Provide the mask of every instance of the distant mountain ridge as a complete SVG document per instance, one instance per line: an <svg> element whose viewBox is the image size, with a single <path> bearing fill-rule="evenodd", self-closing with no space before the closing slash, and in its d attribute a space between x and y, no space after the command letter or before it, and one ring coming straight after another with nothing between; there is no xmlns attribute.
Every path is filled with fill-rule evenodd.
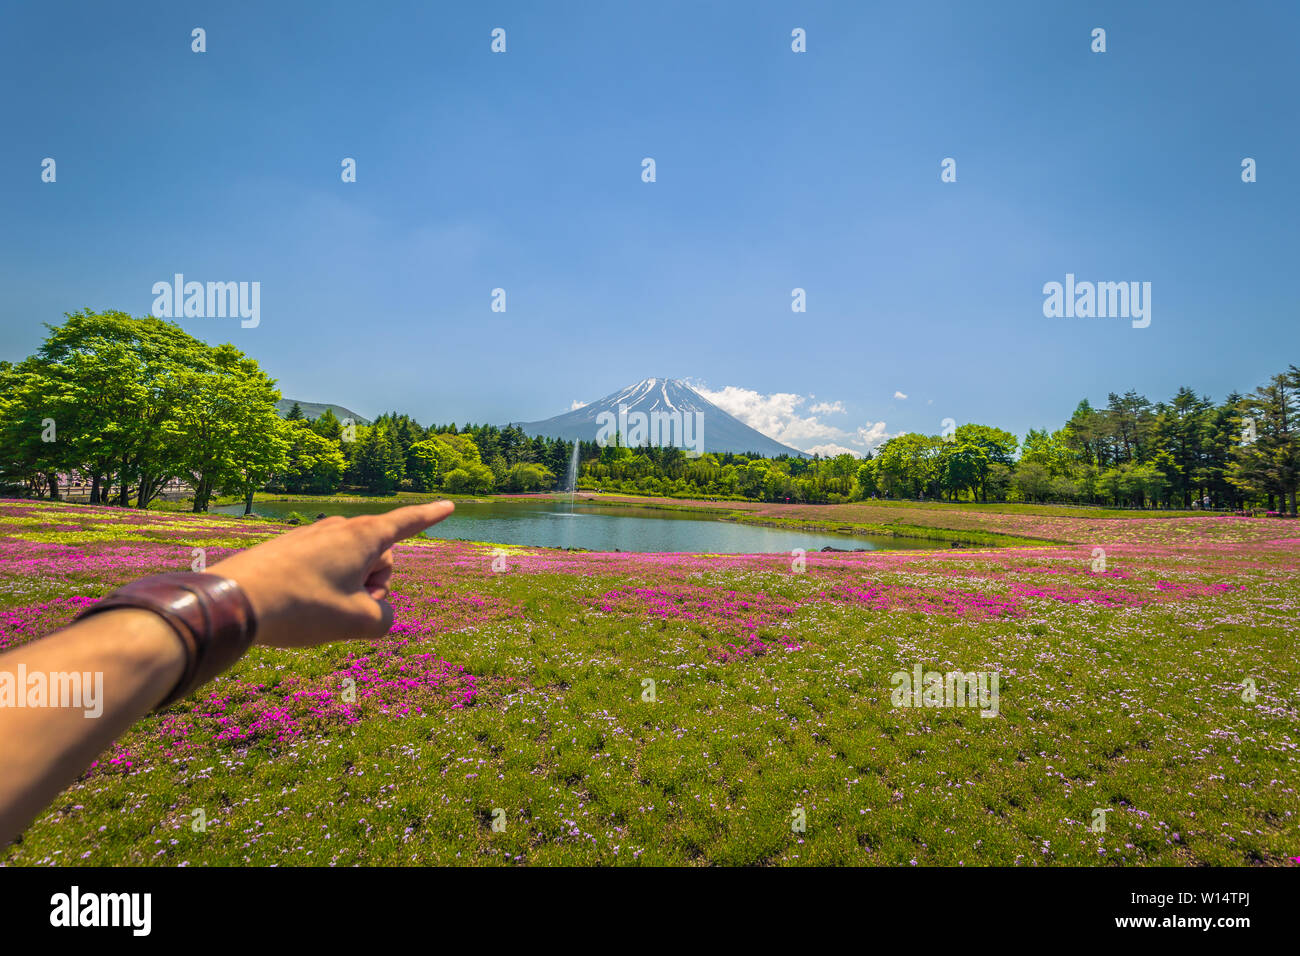
<svg viewBox="0 0 1300 956"><path fill-rule="evenodd" d="M282 398L276 404L277 410L282 417L287 416L295 403L299 405L305 417L309 419L318 418L327 408L333 411L334 415L341 420L350 417L355 424L364 425L369 425L370 421L343 406L327 403L317 403L289 398Z"/></svg>
<svg viewBox="0 0 1300 956"><path fill-rule="evenodd" d="M619 414L619 405L627 406L628 414L636 412L670 414L677 412L684 414L703 413L703 452L755 453L767 457L786 455L794 457L811 457L806 453L782 444L747 425L706 399L697 391L679 379L649 378L582 407L544 420L520 423L520 427L531 437L544 437L588 441L596 440L601 428L600 416L604 413Z"/></svg>

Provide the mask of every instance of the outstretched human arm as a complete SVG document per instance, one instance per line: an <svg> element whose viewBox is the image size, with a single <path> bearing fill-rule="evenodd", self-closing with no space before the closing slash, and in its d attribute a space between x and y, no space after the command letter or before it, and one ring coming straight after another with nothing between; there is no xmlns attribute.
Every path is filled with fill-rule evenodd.
<svg viewBox="0 0 1300 956"><path fill-rule="evenodd" d="M0 706L0 845L10 841L128 727L166 700L182 679L187 663L186 647L172 626L155 611L125 607L110 609L78 621L43 638L0 655L0 681L8 675L16 692L19 674L102 674L102 699L95 701L97 716L88 717L86 708L51 706ZM375 638L389 631L393 612L386 599L393 566L392 545L446 518L454 509L450 502L435 502L352 519L329 518L274 538L213 565L207 573L234 581L251 605L256 623L256 643L280 647L303 647L349 639Z"/></svg>

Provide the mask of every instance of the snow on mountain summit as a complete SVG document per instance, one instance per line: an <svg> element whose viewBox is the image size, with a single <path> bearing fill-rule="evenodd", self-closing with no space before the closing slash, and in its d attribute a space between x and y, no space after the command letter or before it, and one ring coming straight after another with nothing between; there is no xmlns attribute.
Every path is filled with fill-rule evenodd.
<svg viewBox="0 0 1300 956"><path fill-rule="evenodd" d="M597 439L602 414L620 415L620 406L624 406L627 414L691 415L702 414L704 452L756 453L769 457L782 455L803 456L807 454L780 443L745 424L709 401L680 379L654 377L645 379L596 401L545 420L520 424L527 435L573 440L592 441Z"/></svg>

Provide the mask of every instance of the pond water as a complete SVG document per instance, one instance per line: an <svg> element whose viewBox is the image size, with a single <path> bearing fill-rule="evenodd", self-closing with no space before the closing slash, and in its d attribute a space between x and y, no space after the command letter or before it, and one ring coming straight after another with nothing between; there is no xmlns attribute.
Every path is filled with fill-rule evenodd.
<svg viewBox="0 0 1300 956"><path fill-rule="evenodd" d="M890 550L948 547L947 541L827 533L755 526L715 520L694 514L631 506L592 505L539 499L523 500L457 501L454 515L425 532L429 537L551 548L579 548L598 551L740 553L788 553L797 547L812 552L827 546L843 549ZM319 513L348 516L385 512L397 504L380 501L334 502L256 501L253 511L263 517L284 518L295 512L311 520ZM243 514L243 504L213 508L223 514Z"/></svg>

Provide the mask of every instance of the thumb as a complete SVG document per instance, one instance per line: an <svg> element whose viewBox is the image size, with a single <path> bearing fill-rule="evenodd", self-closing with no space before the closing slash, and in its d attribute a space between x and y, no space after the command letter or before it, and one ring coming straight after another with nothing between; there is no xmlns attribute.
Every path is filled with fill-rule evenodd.
<svg viewBox="0 0 1300 956"><path fill-rule="evenodd" d="M356 623L356 638L371 639L382 637L390 631L394 618L394 611L387 598L377 600L364 591L358 591L348 602L350 612Z"/></svg>

